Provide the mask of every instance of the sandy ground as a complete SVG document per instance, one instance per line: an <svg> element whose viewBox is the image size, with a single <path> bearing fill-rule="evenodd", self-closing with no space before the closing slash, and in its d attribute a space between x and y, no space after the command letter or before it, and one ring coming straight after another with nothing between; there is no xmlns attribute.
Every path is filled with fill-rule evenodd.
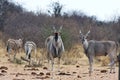
<svg viewBox="0 0 120 80"><path fill-rule="evenodd" d="M57 71L57 66L55 63L55 67L53 73L53 78L52 75L52 71L51 73L47 67L47 65L45 65L41 67L29 67L25 66L27 63L21 65L19 64L11 63L8 59L8 57L4 55L0 55L0 80L118 80L118 67L116 67L116 73L112 74L109 73L109 67L105 66L107 67L102 67L98 65L94 65L94 73L93 71L92 76L89 76L88 71L88 66L89 68L88 64L80 63L81 64L71 65L61 65L60 68L60 72ZM45 64L47 64L46 62Z"/></svg>

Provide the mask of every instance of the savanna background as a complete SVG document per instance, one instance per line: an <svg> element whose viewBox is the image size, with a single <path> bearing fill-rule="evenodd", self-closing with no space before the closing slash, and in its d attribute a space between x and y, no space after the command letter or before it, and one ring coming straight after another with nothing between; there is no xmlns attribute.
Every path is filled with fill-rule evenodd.
<svg viewBox="0 0 120 80"><path fill-rule="evenodd" d="M48 36L53 34L53 30L52 27L55 26L58 30L60 26L64 26L63 27L61 34L65 48L65 52L62 56L61 63L62 64L61 69L62 70L61 74L56 75L56 80L58 79L63 80L67 79L76 80L96 80L97 78L101 78L98 80L108 80L106 79L113 80L115 77L115 80L117 80L118 76L117 78L118 73L112 74L108 74L109 70L108 66L109 60L108 56L104 57L95 58L95 65L94 63L95 70L94 75L96 76L90 77L88 75L88 62L87 58L84 54L83 50L82 45L79 38L79 30L80 30L85 34L90 30L91 32L88 37L88 40L92 39L97 40L112 40L117 42L120 43L120 17L116 17L112 16L115 18L111 21L101 21L97 20L96 16L88 16L84 13L80 11L76 11L64 12L61 11L64 9L64 6L58 2L56 2L50 3L50 6L47 13L43 13L42 11L35 12L37 13L26 11L21 5L17 4L14 3L8 0L0 0L0 65L1 69L0 76L2 76L0 80L22 80L43 79L49 79L50 76L45 67L47 63L46 58L46 51L44 45L45 40ZM26 42L24 41L34 41L37 45L38 51L37 49L38 60L41 60L40 64L41 66L35 68L31 67L28 70L24 65L28 63L26 63L20 59L20 56L24 56L25 55L24 50L24 48L21 54L17 54L18 60L15 62L9 62L8 59L6 49L6 41L10 38L17 39L22 38L24 43ZM46 77L45 75L46 72Z"/></svg>

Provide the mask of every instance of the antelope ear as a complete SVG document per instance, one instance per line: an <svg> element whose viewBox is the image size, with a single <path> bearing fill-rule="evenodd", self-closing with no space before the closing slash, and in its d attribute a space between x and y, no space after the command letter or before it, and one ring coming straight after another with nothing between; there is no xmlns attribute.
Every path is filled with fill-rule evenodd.
<svg viewBox="0 0 120 80"><path fill-rule="evenodd" d="M53 28L54 32L56 32L56 29L54 25Z"/></svg>
<svg viewBox="0 0 120 80"><path fill-rule="evenodd" d="M25 38L21 38L22 42L24 39Z"/></svg>
<svg viewBox="0 0 120 80"><path fill-rule="evenodd" d="M87 39L87 37L90 32L90 29L85 36Z"/></svg>
<svg viewBox="0 0 120 80"><path fill-rule="evenodd" d="M83 35L81 31L81 29L79 32L80 36L84 36Z"/></svg>
<svg viewBox="0 0 120 80"><path fill-rule="evenodd" d="M80 29L79 33L82 34L81 30Z"/></svg>
<svg viewBox="0 0 120 80"><path fill-rule="evenodd" d="M59 32L61 32L63 26L60 26Z"/></svg>
<svg viewBox="0 0 120 80"><path fill-rule="evenodd" d="M87 32L90 33L90 30Z"/></svg>

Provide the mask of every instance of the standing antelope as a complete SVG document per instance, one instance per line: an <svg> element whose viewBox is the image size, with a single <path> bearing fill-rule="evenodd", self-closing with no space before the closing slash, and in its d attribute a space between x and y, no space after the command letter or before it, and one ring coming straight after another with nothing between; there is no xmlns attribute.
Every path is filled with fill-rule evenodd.
<svg viewBox="0 0 120 80"><path fill-rule="evenodd" d="M86 39L88 35L90 32L89 30L88 33L85 35L82 34L80 30L80 38L82 42L85 53L88 58L89 62L89 67L90 65L89 70L89 75L91 75L93 68L92 69L93 65L92 67L93 63L93 58L96 56L104 56L108 55L110 58L110 65L109 63L110 67L110 74L112 72L112 68L114 73L115 71L115 64L117 57L117 46L115 42L113 41L99 41L93 40L87 41L87 39Z"/></svg>
<svg viewBox="0 0 120 80"><path fill-rule="evenodd" d="M16 39L8 39L7 44L7 50L9 58L10 58L10 54L13 49L14 53L14 60L18 51L19 53L19 51L22 47L23 42L22 39L14 40Z"/></svg>
<svg viewBox="0 0 120 80"><path fill-rule="evenodd" d="M29 63L30 65L31 59L31 54L33 50L35 54L35 61L36 59L36 53L37 55L36 50L36 44L32 41L26 41L25 45L24 46L25 51L26 55L26 59L30 60Z"/></svg>
<svg viewBox="0 0 120 80"><path fill-rule="evenodd" d="M56 58L57 56L58 60L58 71L60 67L60 60L61 56L64 51L64 47L62 39L60 35L60 34L62 27L62 25L58 31L54 28L56 27L53 27L54 31L54 35L50 36L46 39L45 44L47 50L48 64L51 59L52 69L51 70L53 71L54 58Z"/></svg>

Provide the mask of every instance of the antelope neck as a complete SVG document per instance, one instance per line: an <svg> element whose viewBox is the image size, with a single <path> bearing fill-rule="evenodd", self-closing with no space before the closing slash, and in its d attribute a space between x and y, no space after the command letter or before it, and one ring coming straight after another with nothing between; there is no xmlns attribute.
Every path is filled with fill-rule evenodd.
<svg viewBox="0 0 120 80"><path fill-rule="evenodd" d="M58 41L58 32L57 34L56 32L54 37L56 42Z"/></svg>
<svg viewBox="0 0 120 80"><path fill-rule="evenodd" d="M83 42L83 46L86 50L88 47L88 42L86 38L85 41Z"/></svg>

